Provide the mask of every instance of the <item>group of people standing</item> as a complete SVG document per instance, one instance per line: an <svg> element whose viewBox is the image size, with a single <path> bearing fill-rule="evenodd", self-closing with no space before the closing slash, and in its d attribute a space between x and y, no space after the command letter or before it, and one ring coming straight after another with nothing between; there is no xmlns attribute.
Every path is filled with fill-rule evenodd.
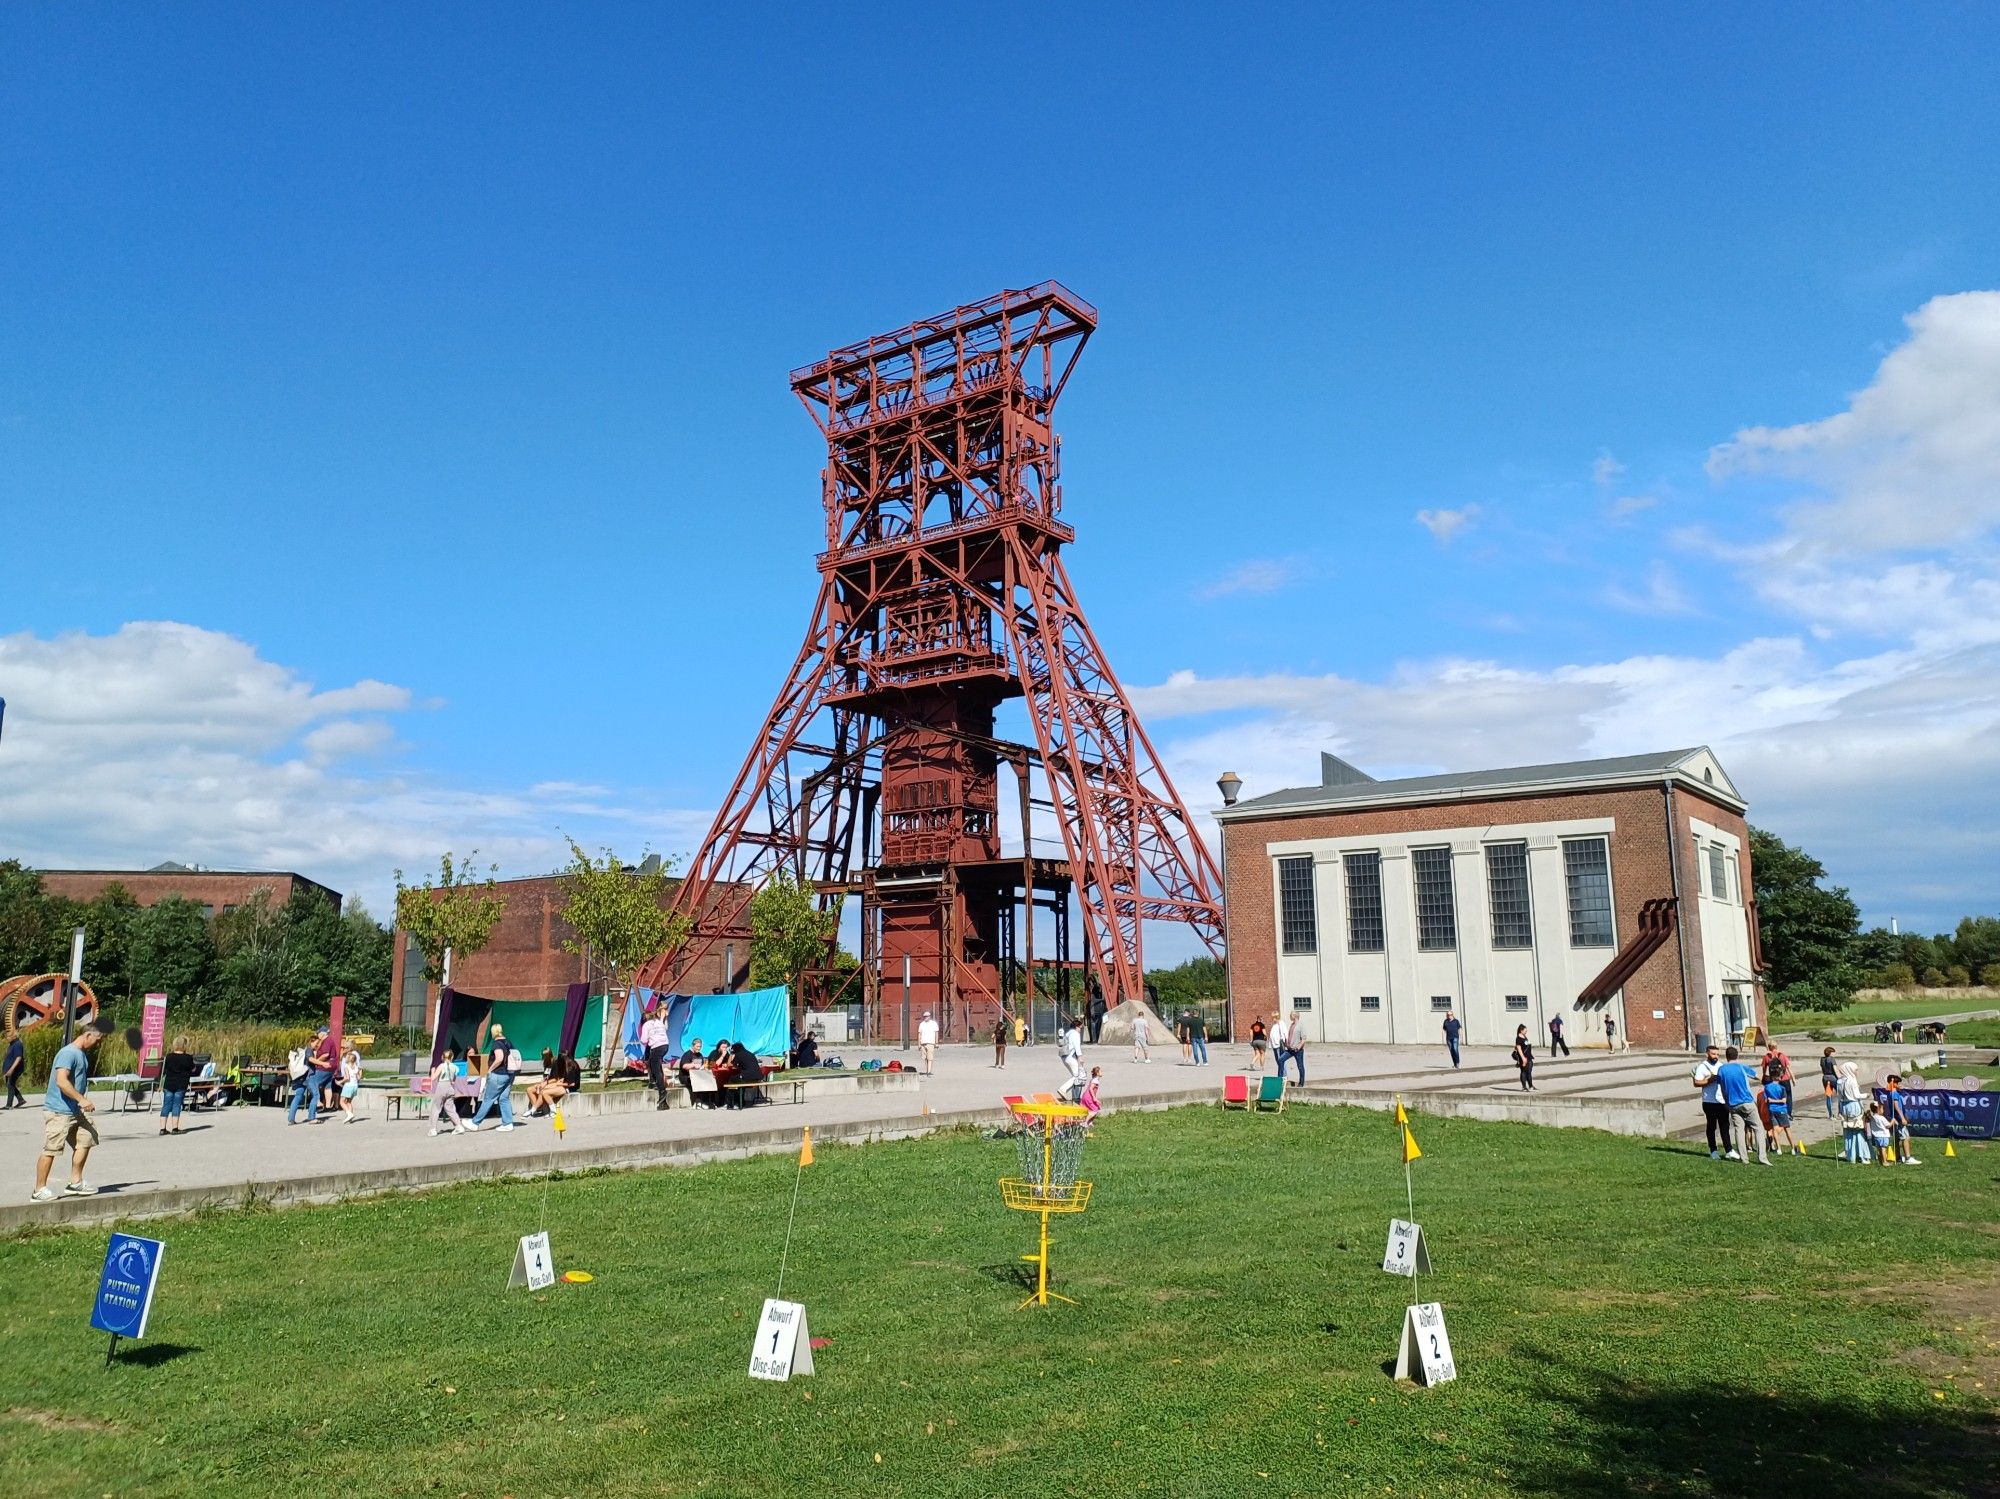
<svg viewBox="0 0 2000 1499"><path fill-rule="evenodd" d="M319 1123L322 1105L337 1110L348 1124L356 1120L355 1100L361 1083L362 1061L359 1050L351 1044L336 1046L329 1026L321 1026L307 1046L293 1050L288 1059L288 1073L292 1089L286 1112L286 1125L296 1124L300 1109L307 1110L307 1123ZM163 1082L162 1133L175 1132L165 1128L170 1103L172 1107L171 1117L177 1132L181 1101L187 1085L184 1080L176 1093L170 1079ZM185 1050L185 1037L176 1039L176 1050Z"/></svg>
<svg viewBox="0 0 2000 1499"><path fill-rule="evenodd" d="M1250 1037L1253 1060L1261 1073L1267 1052L1275 1059L1276 1074L1281 1080L1285 1075L1285 1067L1288 1060L1295 1065L1298 1084L1303 1085L1305 1081L1305 1048L1307 1039L1300 1010L1293 1010L1288 1015L1282 1012L1273 1014L1269 1025L1259 1019L1252 1022Z"/></svg>

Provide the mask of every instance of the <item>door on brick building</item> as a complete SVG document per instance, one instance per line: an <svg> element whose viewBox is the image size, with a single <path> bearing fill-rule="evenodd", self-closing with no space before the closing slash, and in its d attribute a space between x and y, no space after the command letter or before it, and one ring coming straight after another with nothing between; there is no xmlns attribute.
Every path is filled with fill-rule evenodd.
<svg viewBox="0 0 2000 1499"><path fill-rule="evenodd" d="M1726 985L1723 999L1729 1044L1741 1044L1745 1026L1748 1020L1748 1005L1739 985L1732 983Z"/></svg>

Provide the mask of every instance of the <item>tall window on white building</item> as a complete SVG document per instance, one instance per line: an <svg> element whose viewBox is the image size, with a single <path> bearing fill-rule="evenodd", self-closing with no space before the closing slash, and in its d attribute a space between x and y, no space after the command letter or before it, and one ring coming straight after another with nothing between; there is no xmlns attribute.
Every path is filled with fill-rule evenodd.
<svg viewBox="0 0 2000 1499"><path fill-rule="evenodd" d="M1572 947L1610 947L1615 945L1608 863L1608 840L1601 837L1568 839L1563 842L1570 940Z"/></svg>
<svg viewBox="0 0 2000 1499"><path fill-rule="evenodd" d="M1493 947L1497 950L1530 948L1534 943L1528 877L1527 843L1523 842L1488 844L1485 848Z"/></svg>
<svg viewBox="0 0 2000 1499"><path fill-rule="evenodd" d="M1313 883L1313 859L1309 856L1296 856L1277 859L1278 872L1281 948L1285 954L1309 954L1317 952L1316 913Z"/></svg>
<svg viewBox="0 0 2000 1499"><path fill-rule="evenodd" d="M1350 952L1379 952L1384 950L1384 927L1379 852L1343 854L1343 870L1346 889Z"/></svg>
<svg viewBox="0 0 2000 1499"><path fill-rule="evenodd" d="M1716 899L1727 901L1730 897L1730 892L1727 865L1727 855L1724 846L1718 843L1711 843L1708 850L1710 878L1710 892Z"/></svg>
<svg viewBox="0 0 2000 1499"><path fill-rule="evenodd" d="M1452 874L1452 851L1448 846L1412 849L1412 862L1415 890L1419 948L1425 951L1453 950L1456 946L1455 904Z"/></svg>

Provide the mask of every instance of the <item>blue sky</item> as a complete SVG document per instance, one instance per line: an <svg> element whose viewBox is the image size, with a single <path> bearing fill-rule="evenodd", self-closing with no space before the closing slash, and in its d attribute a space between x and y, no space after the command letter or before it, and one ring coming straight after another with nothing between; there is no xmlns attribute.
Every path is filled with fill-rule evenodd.
<svg viewBox="0 0 2000 1499"><path fill-rule="evenodd" d="M1229 766L1256 792L1311 777L1322 745L1385 773L1713 742L1764 822L1822 855L1875 918L1930 926L2000 905L2000 829L1994 828L2000 412L2000 182L1991 170L1999 16L1986 7L1394 8L1304 19L1291 10L873 8L868 14L643 6L46 6L0 11L0 693L0 849L54 865L179 859L294 866L382 903L392 869L475 843L521 874L553 862L557 826L595 842L684 850L699 836L796 648L814 588L819 442L785 374L828 348L1008 286L1060 278L1103 318L1060 409L1073 576L1191 803Z"/></svg>

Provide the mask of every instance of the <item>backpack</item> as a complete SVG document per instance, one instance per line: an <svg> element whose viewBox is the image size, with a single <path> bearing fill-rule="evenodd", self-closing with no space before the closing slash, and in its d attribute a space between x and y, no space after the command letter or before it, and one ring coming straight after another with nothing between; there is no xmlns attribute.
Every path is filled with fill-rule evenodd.
<svg viewBox="0 0 2000 1499"><path fill-rule="evenodd" d="M301 1047L288 1052L287 1067L288 1077L294 1081L304 1078L309 1070L307 1059L308 1053L306 1048Z"/></svg>

